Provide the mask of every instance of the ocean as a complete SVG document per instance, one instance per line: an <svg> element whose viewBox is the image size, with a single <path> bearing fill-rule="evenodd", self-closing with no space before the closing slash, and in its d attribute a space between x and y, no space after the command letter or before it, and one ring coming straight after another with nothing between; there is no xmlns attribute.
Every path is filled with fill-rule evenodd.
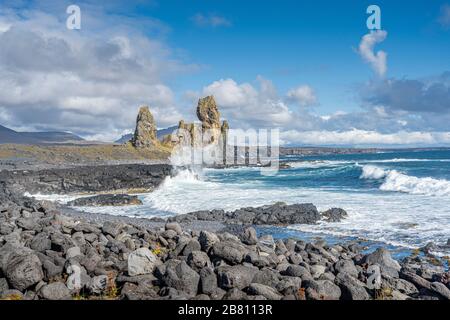
<svg viewBox="0 0 450 320"><path fill-rule="evenodd" d="M293 225L286 228L262 229L258 231L275 233L279 236L324 237L328 239L362 239L376 243L382 243L395 247L410 249L422 247L430 241L444 246L450 237L450 150L430 150L428 151L401 151L360 154L306 156L288 156L280 159L291 167L270 176L262 175L259 168L242 167L233 169L204 169L200 171L184 170L180 171L173 177L168 177L158 189L151 193L139 195L144 206L89 208L78 208L82 211L144 217L167 216L208 209L222 209L231 210L243 207L267 205L280 201L288 203L314 203L320 211L333 207L339 207L348 211L348 219L335 223L322 222L315 225ZM40 196L39 197L65 202L74 198L66 196ZM450 255L450 247L440 249L439 255Z"/></svg>

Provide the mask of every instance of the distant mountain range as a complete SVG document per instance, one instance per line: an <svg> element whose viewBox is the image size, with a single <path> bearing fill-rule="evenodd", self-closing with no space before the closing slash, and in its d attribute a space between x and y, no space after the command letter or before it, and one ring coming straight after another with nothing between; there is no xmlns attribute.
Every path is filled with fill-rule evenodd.
<svg viewBox="0 0 450 320"><path fill-rule="evenodd" d="M178 126L174 126L163 129L161 129L157 130L157 138L160 139L166 135L171 134L174 130L178 129ZM114 142L122 144L127 142L130 141L133 136L133 134L131 133L129 134L124 135L119 139Z"/></svg>
<svg viewBox="0 0 450 320"><path fill-rule="evenodd" d="M85 141L84 139L74 134L66 132L19 132L0 125L0 144L37 144L56 143L79 142Z"/></svg>

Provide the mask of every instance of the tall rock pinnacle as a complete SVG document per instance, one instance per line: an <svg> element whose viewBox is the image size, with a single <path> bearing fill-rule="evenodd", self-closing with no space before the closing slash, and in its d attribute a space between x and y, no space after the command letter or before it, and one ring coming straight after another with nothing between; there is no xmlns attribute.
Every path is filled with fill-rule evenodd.
<svg viewBox="0 0 450 320"><path fill-rule="evenodd" d="M142 106L139 111L136 122L136 128L131 142L135 148L144 148L156 145L158 143L157 134L157 127L154 119L148 107L149 106Z"/></svg>
<svg viewBox="0 0 450 320"><path fill-rule="evenodd" d="M220 118L220 114L214 98L213 96L208 96L203 98L199 99L197 109L197 115L198 119L202 122L202 127L203 131L211 129L215 130L212 134L211 138L211 142L217 141L217 140L220 135L221 125Z"/></svg>

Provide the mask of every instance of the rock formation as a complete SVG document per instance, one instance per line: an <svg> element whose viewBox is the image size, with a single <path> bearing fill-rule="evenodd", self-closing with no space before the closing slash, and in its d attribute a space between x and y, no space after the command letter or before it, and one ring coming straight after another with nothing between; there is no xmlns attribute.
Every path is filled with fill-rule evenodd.
<svg viewBox="0 0 450 320"><path fill-rule="evenodd" d="M199 99L197 109L197 115L198 119L202 122L202 127L204 130L211 129L220 129L221 126L220 121L220 114L217 107L215 100L213 96L207 96Z"/></svg>
<svg viewBox="0 0 450 320"><path fill-rule="evenodd" d="M154 119L152 114L147 106L142 106L139 111L136 122L136 128L133 137L131 141L132 145L137 148L147 148L158 144L159 142L157 138L157 127Z"/></svg>

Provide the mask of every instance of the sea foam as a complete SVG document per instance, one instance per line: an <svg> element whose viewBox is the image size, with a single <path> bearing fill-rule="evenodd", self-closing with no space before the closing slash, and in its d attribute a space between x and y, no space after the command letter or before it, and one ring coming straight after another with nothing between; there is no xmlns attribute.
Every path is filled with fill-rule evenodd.
<svg viewBox="0 0 450 320"><path fill-rule="evenodd" d="M450 181L443 179L437 179L429 177L420 177L410 176L396 170L388 170L372 165L363 165L362 170L361 179L376 179L374 180L384 179L383 183L380 185L379 189L385 191L390 191L408 193L417 195L440 196L446 196L450 195Z"/></svg>

